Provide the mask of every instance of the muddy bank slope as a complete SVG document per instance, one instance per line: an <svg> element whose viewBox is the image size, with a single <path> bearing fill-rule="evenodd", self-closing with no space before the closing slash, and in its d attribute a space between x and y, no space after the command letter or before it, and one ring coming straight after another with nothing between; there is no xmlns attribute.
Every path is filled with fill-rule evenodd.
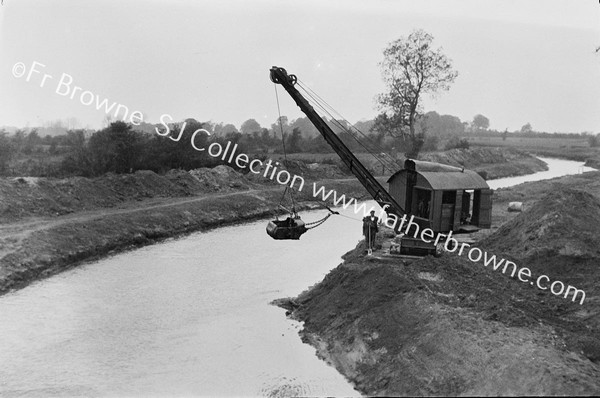
<svg viewBox="0 0 600 398"><path fill-rule="evenodd" d="M241 174L226 166L219 166L213 169L200 169L187 172L178 169L161 176L147 170L125 175L108 174L98 178L90 179L81 177L61 179L22 177L0 179L0 293L26 285L31 282L76 265L83 261L100 257L108 253L152 243L158 240L187 233L279 214L282 186L272 180L255 174ZM306 178L306 186L299 198L302 202L298 209L319 208L312 195L311 181L358 199L371 199L355 178L334 165L301 162L291 160L289 164L289 172ZM476 151L463 153L456 149L451 156L441 160L461 162L468 166L491 160L498 161L496 175L505 176L507 165L520 159L509 155L490 156Z"/></svg>
<svg viewBox="0 0 600 398"><path fill-rule="evenodd" d="M297 297L283 303L293 317L304 322L303 339L316 347L319 355L338 369L364 394L401 396L410 395L598 395L600 390L600 291L595 285L600 275L598 266L600 226L600 172L561 178L547 183L524 184L501 193L502 201L519 197L526 199L526 212L503 218L504 224L476 246L530 268L534 276L548 275L549 279L586 290L586 298L583 305L545 291L504 274L455 254L447 253L441 258L426 257L415 261L383 256L365 257L363 243L345 256L345 261L326 276L323 281Z"/></svg>
<svg viewBox="0 0 600 398"><path fill-rule="evenodd" d="M109 175L96 179L78 178L61 180L24 178L0 179L0 293L25 286L31 282L72 267L83 261L97 258L110 253L152 243L162 239L231 224L283 214L279 206L283 190L281 185L252 176L244 176L225 166L220 166L214 169L200 169L189 172L179 171L162 176L146 171L128 175ZM323 180L319 184L359 197L364 196L365 190L355 179L349 178L339 171L331 170L312 170L313 174L321 173L342 179ZM306 201L299 204L298 209L323 208L316 201ZM307 180L305 191L313 191ZM266 239L270 239L262 229L256 233L264 233Z"/></svg>
<svg viewBox="0 0 600 398"><path fill-rule="evenodd" d="M488 179L494 179L515 176L530 174L540 171L544 171L548 169L546 163L527 153L513 148L477 147L467 149L453 149L441 152L423 153L420 157L421 160L431 161L469 169L486 174Z"/></svg>

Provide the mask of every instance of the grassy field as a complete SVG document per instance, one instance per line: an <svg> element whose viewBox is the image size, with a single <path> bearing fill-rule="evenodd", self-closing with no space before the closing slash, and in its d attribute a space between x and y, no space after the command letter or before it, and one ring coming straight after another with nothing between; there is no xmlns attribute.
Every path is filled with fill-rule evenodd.
<svg viewBox="0 0 600 398"><path fill-rule="evenodd" d="M336 153L293 153L286 156L290 159L299 160L309 163L322 163L338 165L343 165L342 161ZM389 175L401 168L401 161L393 171L388 168L384 169L381 163L370 153L355 153L354 155L372 172L376 175ZM384 157L390 161L389 164L393 164L391 160L391 156L387 155Z"/></svg>
<svg viewBox="0 0 600 398"><path fill-rule="evenodd" d="M500 137L467 137L469 143L474 146L514 147L534 154L539 156L554 157L578 161L589 161L587 164L593 167L600 162L600 148L596 148L590 147L587 139L583 138L579 139L575 138L531 138L507 137L505 141Z"/></svg>
<svg viewBox="0 0 600 398"><path fill-rule="evenodd" d="M590 148L586 138L528 138L512 137L508 136L505 140L501 137L466 137L470 144L474 145L489 146L507 146L518 147L522 149L537 148Z"/></svg>

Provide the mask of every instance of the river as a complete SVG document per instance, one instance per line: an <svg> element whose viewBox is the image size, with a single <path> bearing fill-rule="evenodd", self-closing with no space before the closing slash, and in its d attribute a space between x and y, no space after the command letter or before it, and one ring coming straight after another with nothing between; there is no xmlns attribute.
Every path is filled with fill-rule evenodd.
<svg viewBox="0 0 600 398"><path fill-rule="evenodd" d="M594 171L596 169L585 166L583 162L579 162L553 158L537 157L548 164L548 170L539 172L532 174L514 177L502 178L488 181L488 185L493 189L503 188L527 182L544 180L567 175L577 174L590 171Z"/></svg>
<svg viewBox="0 0 600 398"><path fill-rule="evenodd" d="M350 396L358 394L338 372L316 357L314 348L302 343L298 335L300 324L285 317L283 310L269 304L273 299L293 296L322 279L361 238L361 223L349 218L332 216L325 224L307 233L298 241L274 241L265 234L266 220L194 234L103 259L57 275L0 298L0 396L289 396L306 395ZM523 178L542 179L581 172L582 163L544 158L551 170L528 176L489 181L493 188L521 183ZM314 221L325 215L322 210L302 214L304 221ZM349 217L360 218L349 211Z"/></svg>

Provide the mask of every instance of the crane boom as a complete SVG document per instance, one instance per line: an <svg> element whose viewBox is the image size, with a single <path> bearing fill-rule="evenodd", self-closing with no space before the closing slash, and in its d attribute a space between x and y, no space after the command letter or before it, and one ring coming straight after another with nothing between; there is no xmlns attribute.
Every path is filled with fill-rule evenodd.
<svg viewBox="0 0 600 398"><path fill-rule="evenodd" d="M406 213L404 209L376 179L333 131L295 87L297 80L296 75L288 75L284 68L273 66L270 70L270 77L273 82L277 84L281 84L284 88L321 134L329 145L334 149L343 162L350 170L378 204L383 207L387 205L386 212L395 214L396 216L400 217Z"/></svg>

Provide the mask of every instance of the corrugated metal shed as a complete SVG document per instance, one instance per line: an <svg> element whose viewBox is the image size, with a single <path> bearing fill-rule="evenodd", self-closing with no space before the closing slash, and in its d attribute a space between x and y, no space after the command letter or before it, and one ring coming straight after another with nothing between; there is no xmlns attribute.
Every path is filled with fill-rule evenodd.
<svg viewBox="0 0 600 398"><path fill-rule="evenodd" d="M461 189L465 190L476 189L488 189L489 187L485 180L480 175L473 171L469 170L465 170L461 172L419 172L429 183L434 190L450 190Z"/></svg>
<svg viewBox="0 0 600 398"><path fill-rule="evenodd" d="M414 161L408 158L404 163L404 168L397 172L388 179L389 185L389 191L396 201L402 205L406 213L425 218L430 222L432 231L439 232L458 231L466 225L474 226L482 228L489 228L491 224L492 192L483 177L471 170L430 162ZM474 192L464 192L470 190Z"/></svg>
<svg viewBox="0 0 600 398"><path fill-rule="evenodd" d="M415 166L415 170L425 179L432 189L437 190L455 190L460 189L464 190L477 189L490 189L485 180L477 173L473 171L451 166L431 162L419 161L413 161ZM388 180L389 183L401 174L406 173L406 169L402 169L392 175Z"/></svg>
<svg viewBox="0 0 600 398"><path fill-rule="evenodd" d="M419 172L443 172L441 171L450 172L459 172L463 170L463 168L432 162L415 160L410 159L409 162L405 163L405 168L409 168L412 166L410 163L414 164L414 169Z"/></svg>

